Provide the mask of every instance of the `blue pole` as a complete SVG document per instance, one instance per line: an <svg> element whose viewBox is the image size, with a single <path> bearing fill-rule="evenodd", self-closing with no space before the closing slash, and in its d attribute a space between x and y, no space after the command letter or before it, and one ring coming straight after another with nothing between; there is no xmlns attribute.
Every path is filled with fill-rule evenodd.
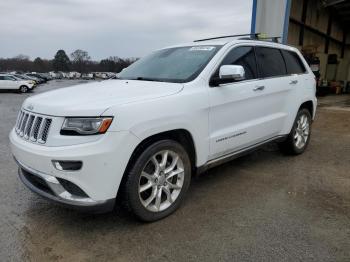
<svg viewBox="0 0 350 262"><path fill-rule="evenodd" d="M286 6L285 10L284 25L283 29L282 42L283 44L287 44L288 40L288 36L289 20L290 15L291 3L292 0L286 0Z"/></svg>
<svg viewBox="0 0 350 262"><path fill-rule="evenodd" d="M251 21L251 34L257 33L255 32L256 28L256 17L257 11L256 13L257 9L257 0L253 0L252 14Z"/></svg>

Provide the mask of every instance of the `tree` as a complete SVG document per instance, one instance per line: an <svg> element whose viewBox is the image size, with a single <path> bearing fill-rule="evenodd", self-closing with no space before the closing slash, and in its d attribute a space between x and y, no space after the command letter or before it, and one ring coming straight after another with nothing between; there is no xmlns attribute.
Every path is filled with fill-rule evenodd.
<svg viewBox="0 0 350 262"><path fill-rule="evenodd" d="M45 70L45 65L43 60L39 57L37 57L33 62L33 67L34 71L40 72L44 72Z"/></svg>
<svg viewBox="0 0 350 262"><path fill-rule="evenodd" d="M71 53L72 62L73 60L74 69L81 73L83 73L87 71L87 65L88 65L91 58L88 54L88 52L83 50L78 49Z"/></svg>
<svg viewBox="0 0 350 262"><path fill-rule="evenodd" d="M64 50L58 50L53 60L49 60L38 57L33 60L30 60L29 56L21 54L16 56L12 58L0 58L0 71L4 71L37 72L47 72L53 70L60 71L64 71L75 70L83 73L90 72L115 72L117 73L137 60L137 58L120 58L117 56L111 56L107 58L100 61L92 61L90 57L86 51L81 50L77 50L71 54L73 61L73 65Z"/></svg>
<svg viewBox="0 0 350 262"><path fill-rule="evenodd" d="M58 50L53 60L53 67L55 71L62 71L66 72L69 71L70 66L70 62L69 58L66 54L64 50Z"/></svg>
<svg viewBox="0 0 350 262"><path fill-rule="evenodd" d="M24 61L29 61L30 59L30 57L26 55L20 54L12 58L15 60Z"/></svg>
<svg viewBox="0 0 350 262"><path fill-rule="evenodd" d="M110 72L114 72L118 73L124 68L128 66L134 62L135 61L137 60L133 59L124 59L124 60L116 56L112 56L108 58L101 60L99 66L101 67L99 68L101 71Z"/></svg>
<svg viewBox="0 0 350 262"><path fill-rule="evenodd" d="M29 56L21 54L16 56L11 59L8 59L8 65L11 70L20 70L27 71L31 70L32 62L29 57Z"/></svg>

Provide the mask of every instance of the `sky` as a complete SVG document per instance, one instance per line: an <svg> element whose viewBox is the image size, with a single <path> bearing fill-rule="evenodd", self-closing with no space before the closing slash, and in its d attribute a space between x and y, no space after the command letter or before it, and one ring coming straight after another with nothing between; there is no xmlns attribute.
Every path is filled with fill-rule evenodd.
<svg viewBox="0 0 350 262"><path fill-rule="evenodd" d="M191 41L195 39L221 35L246 33L250 33L250 28L252 8L252 0L97 0L1 0L0 5L0 57L9 58L21 54L27 55L32 59L39 57L52 59L58 49L64 49L68 55L77 49L88 51L92 59L98 60L112 56L118 56L122 58L133 57L141 57L154 50L166 46Z"/></svg>

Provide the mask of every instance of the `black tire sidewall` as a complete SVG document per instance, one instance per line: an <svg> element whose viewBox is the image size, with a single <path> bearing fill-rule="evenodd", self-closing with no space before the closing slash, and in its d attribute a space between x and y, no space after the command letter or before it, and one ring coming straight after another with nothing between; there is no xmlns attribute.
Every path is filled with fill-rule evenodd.
<svg viewBox="0 0 350 262"><path fill-rule="evenodd" d="M190 184L191 178L191 163L188 154L182 145L172 140L162 140L152 144L143 151L139 156L128 173L127 181L125 185L125 189L127 205L137 218L143 221L147 221L149 222L158 220L167 216L174 212L180 205L184 198ZM176 152L180 157L183 162L184 166L184 183L181 191L179 195L172 205L164 211L158 212L153 212L146 209L142 204L139 198L138 188L140 176L142 171L144 167L152 156L158 152L163 150L170 150Z"/></svg>

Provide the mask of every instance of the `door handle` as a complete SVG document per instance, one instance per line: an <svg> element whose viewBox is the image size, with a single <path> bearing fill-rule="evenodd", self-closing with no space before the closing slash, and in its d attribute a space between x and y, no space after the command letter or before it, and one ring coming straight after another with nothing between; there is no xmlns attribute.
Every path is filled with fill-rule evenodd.
<svg viewBox="0 0 350 262"><path fill-rule="evenodd" d="M265 86L258 86L254 88L253 91L261 91L265 89Z"/></svg>
<svg viewBox="0 0 350 262"><path fill-rule="evenodd" d="M298 83L298 80L292 80L290 83L290 85L294 85Z"/></svg>

